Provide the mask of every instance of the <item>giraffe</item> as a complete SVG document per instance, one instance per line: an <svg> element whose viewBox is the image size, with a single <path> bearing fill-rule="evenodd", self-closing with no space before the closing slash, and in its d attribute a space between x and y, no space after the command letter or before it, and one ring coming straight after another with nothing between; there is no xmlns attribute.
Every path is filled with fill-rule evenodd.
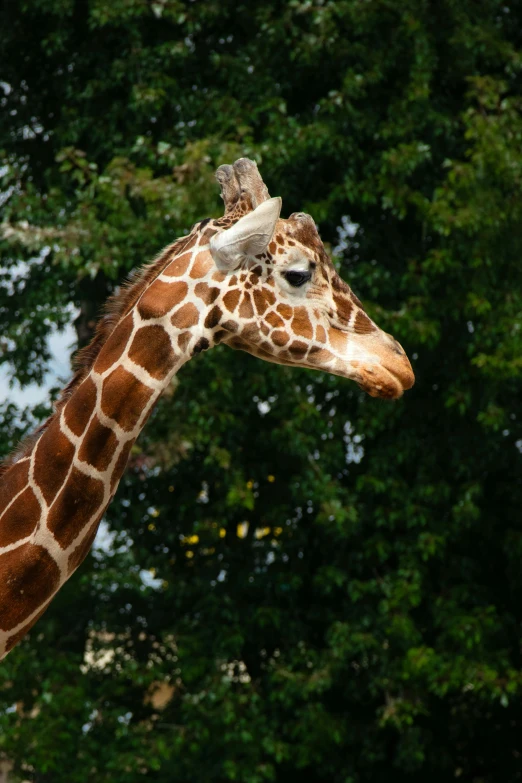
<svg viewBox="0 0 522 783"><path fill-rule="evenodd" d="M244 158L216 170L225 207L223 218L199 221L188 235L174 242L111 299L89 346L78 353L75 374L57 402L54 413L0 470L0 660L18 643L46 609L54 595L87 556L104 513L114 495L126 465L131 448L160 397L182 365L195 355L221 342L270 362L322 370L354 380L371 396L395 399L414 384L414 375L403 348L371 320L347 284L340 279L319 238L313 219L302 212L281 220L281 198L271 198L254 162Z"/></svg>

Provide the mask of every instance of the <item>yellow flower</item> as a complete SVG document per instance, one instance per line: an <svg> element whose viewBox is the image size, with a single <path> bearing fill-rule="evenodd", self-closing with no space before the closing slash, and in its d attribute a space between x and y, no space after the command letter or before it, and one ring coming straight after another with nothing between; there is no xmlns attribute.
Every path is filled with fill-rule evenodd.
<svg viewBox="0 0 522 783"><path fill-rule="evenodd" d="M249 523L248 522L244 522L237 525L237 536L242 539L243 539L247 536L249 527Z"/></svg>
<svg viewBox="0 0 522 783"><path fill-rule="evenodd" d="M270 484L271 483L275 482L275 476L271 474L267 476L267 479Z"/></svg>

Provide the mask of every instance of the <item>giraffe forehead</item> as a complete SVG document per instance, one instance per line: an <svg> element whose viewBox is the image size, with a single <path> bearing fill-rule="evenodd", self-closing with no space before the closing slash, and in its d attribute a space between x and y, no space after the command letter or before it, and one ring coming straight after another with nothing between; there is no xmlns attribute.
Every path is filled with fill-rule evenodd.
<svg viewBox="0 0 522 783"><path fill-rule="evenodd" d="M304 213L297 213L286 219L279 219L268 249L274 263L303 260L309 260L317 263L322 262L329 263L329 260L312 218Z"/></svg>
<svg viewBox="0 0 522 783"><path fill-rule="evenodd" d="M284 223L284 229L289 238L296 240L303 246L319 253L324 251L324 247L318 233L316 225L312 217L304 213L295 213L287 219L280 222Z"/></svg>

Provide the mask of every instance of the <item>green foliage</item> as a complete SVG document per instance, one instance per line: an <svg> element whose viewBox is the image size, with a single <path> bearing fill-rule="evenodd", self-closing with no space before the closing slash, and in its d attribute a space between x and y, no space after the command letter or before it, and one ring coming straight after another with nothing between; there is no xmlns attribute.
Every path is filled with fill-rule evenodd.
<svg viewBox="0 0 522 783"><path fill-rule="evenodd" d="M522 157L520 8L493 0L397 0L235 3L116 0L27 0L4 4L0 19L1 80L0 147L3 151L0 298L1 353L22 383L43 378L49 329L66 324L76 306L79 343L87 339L102 302L124 276L204 216L220 214L213 169L244 154L256 158L271 192L284 197L284 211L309 210L332 246L346 214L361 227L340 254L341 271L382 327L394 334L412 356L418 385L395 405L370 399L345 380L268 365L221 347L189 363L142 435L107 519L115 540L86 561L32 632L0 668L0 753L13 760L19 779L60 783L163 781L378 783L394 781L509 783L520 780L522 579L521 472ZM30 419L10 405L1 409L0 448L7 453ZM170 698L161 703L151 696L162 686Z"/></svg>

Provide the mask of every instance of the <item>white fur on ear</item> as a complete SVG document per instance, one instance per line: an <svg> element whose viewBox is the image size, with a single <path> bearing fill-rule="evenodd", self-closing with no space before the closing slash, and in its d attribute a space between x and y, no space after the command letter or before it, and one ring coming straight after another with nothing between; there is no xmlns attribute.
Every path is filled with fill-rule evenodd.
<svg viewBox="0 0 522 783"><path fill-rule="evenodd" d="M218 268L230 270L236 268L245 256L255 256L265 251L273 236L276 224L280 214L282 202L280 197L268 199L260 204L256 209L242 217L230 228L213 236L210 241L210 251Z"/></svg>

